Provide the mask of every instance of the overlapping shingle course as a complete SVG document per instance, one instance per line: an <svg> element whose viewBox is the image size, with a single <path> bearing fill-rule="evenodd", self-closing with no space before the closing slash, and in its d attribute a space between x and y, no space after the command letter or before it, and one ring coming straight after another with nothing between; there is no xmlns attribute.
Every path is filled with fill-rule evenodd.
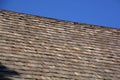
<svg viewBox="0 0 120 80"><path fill-rule="evenodd" d="M42 17L35 16L24 14L13 12L2 10L0 10L0 63L1 63L11 69L19 73L21 75L15 76L10 76L10 79L15 80L119 80L120 78L120 30L118 29L114 29L97 26L92 25L82 24L71 22Z"/></svg>

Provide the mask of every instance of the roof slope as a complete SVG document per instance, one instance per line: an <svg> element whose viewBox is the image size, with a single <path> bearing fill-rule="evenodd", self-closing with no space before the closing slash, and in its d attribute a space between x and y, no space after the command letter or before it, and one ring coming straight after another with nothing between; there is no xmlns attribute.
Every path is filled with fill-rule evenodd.
<svg viewBox="0 0 120 80"><path fill-rule="evenodd" d="M13 75L11 76L7 75L7 78L14 80L119 80L120 78L120 30L116 29L106 28L98 26L89 25L70 22L53 19L42 17L35 16L8 11L0 10L0 63L6 67L11 71L15 72L20 75ZM2 75L5 77L7 72L11 74L13 73L8 71L5 72L1 73L0 72L0 76Z"/></svg>

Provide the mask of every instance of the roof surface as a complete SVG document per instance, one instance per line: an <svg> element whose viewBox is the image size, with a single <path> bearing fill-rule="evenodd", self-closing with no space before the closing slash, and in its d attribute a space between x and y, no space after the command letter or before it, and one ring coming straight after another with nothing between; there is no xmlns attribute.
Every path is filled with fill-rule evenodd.
<svg viewBox="0 0 120 80"><path fill-rule="evenodd" d="M81 24L79 23L66 21L48 18L19 13L9 11L1 10L0 11L0 75L0 79L15 80L119 80L120 78L120 31L119 29L115 29L98 26L85 24Z"/></svg>

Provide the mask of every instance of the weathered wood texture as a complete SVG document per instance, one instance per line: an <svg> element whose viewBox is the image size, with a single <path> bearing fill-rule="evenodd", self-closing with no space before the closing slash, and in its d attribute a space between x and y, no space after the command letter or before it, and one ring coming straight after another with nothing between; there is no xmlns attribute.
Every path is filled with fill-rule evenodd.
<svg viewBox="0 0 120 80"><path fill-rule="evenodd" d="M53 19L42 17L35 16L24 14L19 13L0 10L0 63L12 70L16 71L21 75L17 76L10 76L10 79L15 80L120 80L120 30L118 29L112 29L98 26L69 22Z"/></svg>

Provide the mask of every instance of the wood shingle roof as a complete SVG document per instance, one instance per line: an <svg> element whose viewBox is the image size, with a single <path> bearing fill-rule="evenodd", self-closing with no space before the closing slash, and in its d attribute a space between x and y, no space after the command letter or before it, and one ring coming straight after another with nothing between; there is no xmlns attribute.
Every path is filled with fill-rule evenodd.
<svg viewBox="0 0 120 80"><path fill-rule="evenodd" d="M42 17L13 12L10 11L0 10L0 66L0 71L4 70L1 67L6 67L6 72L0 73L0 75L4 76L4 78L11 80L120 80L120 30L118 29L107 28L98 26L83 24L76 23ZM17 75L12 75L6 76L7 75L2 73L5 73L10 72L11 75L13 70ZM1 77L0 80L2 79Z"/></svg>

